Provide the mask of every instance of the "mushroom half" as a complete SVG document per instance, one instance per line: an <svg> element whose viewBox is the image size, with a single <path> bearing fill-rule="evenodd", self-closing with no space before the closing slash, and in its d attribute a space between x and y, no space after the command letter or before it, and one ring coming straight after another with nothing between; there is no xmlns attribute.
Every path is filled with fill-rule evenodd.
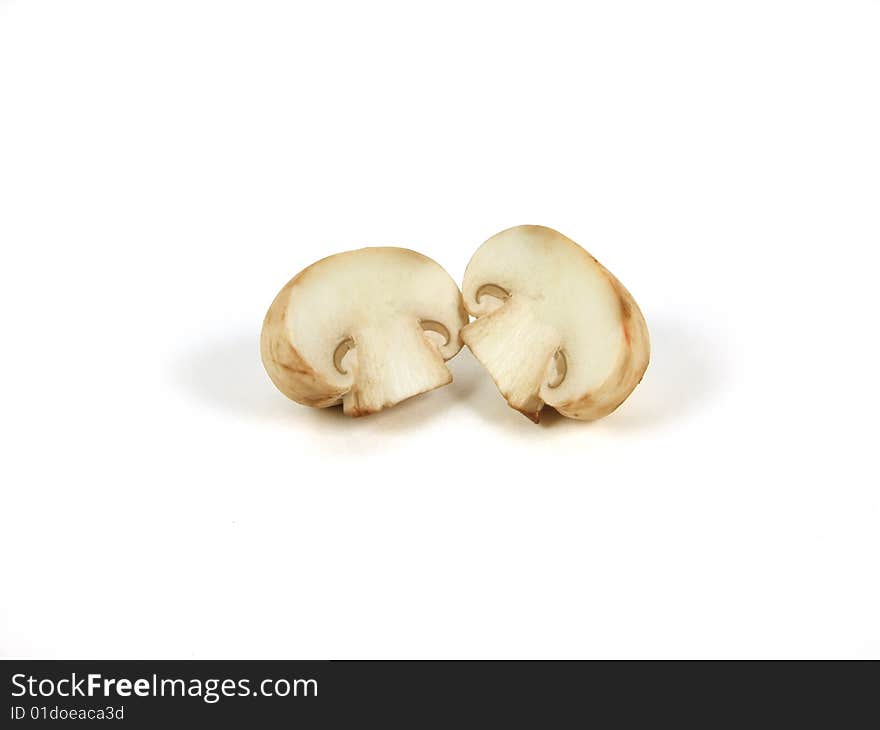
<svg viewBox="0 0 880 730"><path fill-rule="evenodd" d="M639 383L647 367L650 353L648 330L640 309L625 287L589 253L556 230L540 226L519 226L494 235L479 248L467 266L462 289L465 307L477 319L462 329L462 338L491 375L510 406L537 423L545 402L570 419L591 420L603 417L618 407Z"/></svg>
<svg viewBox="0 0 880 730"><path fill-rule="evenodd" d="M298 403L315 407L327 407L342 403L346 415L357 416L372 414L410 397L450 383L453 377L444 363L462 348L460 332L467 319L458 287L445 270L432 259L406 248L376 247L337 254L314 263L294 277L277 295L265 317L261 338L261 358L272 381L281 392Z"/></svg>

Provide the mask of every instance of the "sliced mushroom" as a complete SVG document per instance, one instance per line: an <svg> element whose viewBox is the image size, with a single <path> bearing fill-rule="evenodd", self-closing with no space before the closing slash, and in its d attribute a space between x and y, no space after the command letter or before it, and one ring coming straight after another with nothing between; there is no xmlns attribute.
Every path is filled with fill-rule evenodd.
<svg viewBox="0 0 880 730"><path fill-rule="evenodd" d="M460 332L467 319L457 285L438 263L414 251L400 248L366 248L324 258L299 273L278 294L265 317L261 338L261 358L272 381L284 395L307 406L326 407L342 403L345 414L355 416L374 413L410 397L450 383L453 379L444 362L454 356L462 346Z"/></svg>
<svg viewBox="0 0 880 730"><path fill-rule="evenodd" d="M545 402L570 419L591 420L603 417L618 407L639 383L649 363L650 346L647 325L634 299L615 277L582 248L555 230L540 226L520 226L503 231L485 242L476 252L467 267L462 288L465 308L478 319L463 328L461 337L492 376L510 406L538 423Z"/></svg>

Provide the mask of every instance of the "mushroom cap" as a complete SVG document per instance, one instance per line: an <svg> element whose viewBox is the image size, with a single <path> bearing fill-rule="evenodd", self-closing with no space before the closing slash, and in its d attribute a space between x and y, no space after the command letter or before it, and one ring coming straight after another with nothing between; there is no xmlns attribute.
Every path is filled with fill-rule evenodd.
<svg viewBox="0 0 880 730"><path fill-rule="evenodd" d="M508 229L490 238L478 249L467 266L462 289L465 308L478 319L465 327L461 337L489 371L510 405L537 422L545 402L572 419L592 420L608 414L624 401L641 379L648 364L650 351L647 325L634 299L613 275L581 247L557 231L541 226L526 225Z"/></svg>
<svg viewBox="0 0 880 730"><path fill-rule="evenodd" d="M440 265L420 253L403 248L373 247L337 254L316 262L295 276L278 294L266 314L261 337L261 356L272 382L288 397L307 406L325 407L343 403L345 412L352 416L373 413L419 393L447 384L453 379L444 362L455 355L462 346L460 331L467 320L457 285Z"/></svg>

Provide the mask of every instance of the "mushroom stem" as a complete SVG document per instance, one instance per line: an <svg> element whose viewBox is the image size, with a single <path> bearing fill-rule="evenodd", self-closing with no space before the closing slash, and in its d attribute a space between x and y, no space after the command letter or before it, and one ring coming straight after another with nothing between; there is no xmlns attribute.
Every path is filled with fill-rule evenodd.
<svg viewBox="0 0 880 730"><path fill-rule="evenodd" d="M544 403L540 396L542 386L547 383L550 366L560 348L559 334L553 328L544 324L535 317L532 307L526 298L511 297L502 307L487 315L480 317L463 328L462 337L476 357L487 369L511 407L521 412L533 421L537 421Z"/></svg>
<svg viewBox="0 0 880 730"><path fill-rule="evenodd" d="M352 388L343 398L344 412L349 415L358 416L376 412L392 404L451 382L452 377L437 348L428 342L424 333L410 322L405 322L403 326L388 326L383 324L358 332L357 349L357 366L350 368L354 371Z"/></svg>

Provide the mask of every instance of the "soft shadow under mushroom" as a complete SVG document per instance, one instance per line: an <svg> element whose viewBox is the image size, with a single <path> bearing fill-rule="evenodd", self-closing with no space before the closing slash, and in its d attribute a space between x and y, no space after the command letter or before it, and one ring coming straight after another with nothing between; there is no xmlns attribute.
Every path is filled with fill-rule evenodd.
<svg viewBox="0 0 880 730"><path fill-rule="evenodd" d="M177 386L191 397L208 406L240 418L286 422L310 422L317 426L372 428L386 432L405 431L454 408L465 408L477 413L487 423L522 434L537 428L525 418L508 407L488 374L466 348L448 363L455 379L452 384L410 399L380 413L354 420L343 415L340 408L315 409L297 405L278 393L269 380L260 360L257 332L203 341L182 354L174 363L172 375ZM651 363L641 384L617 411L596 423L623 430L649 427L683 418L703 407L717 395L724 380L724 347L721 337L711 337L684 324L651 322L652 351ZM589 428L590 424L565 418L548 406L542 412L541 428Z"/></svg>
<svg viewBox="0 0 880 730"><path fill-rule="evenodd" d="M713 337L686 324L662 320L649 322L651 341L651 361L643 379L630 396L615 412L597 422L609 427L622 429L650 427L683 418L703 407L718 394L724 379L723 366L725 347L720 337ZM542 424L549 427L571 422L547 406L542 413Z"/></svg>
<svg viewBox="0 0 880 730"><path fill-rule="evenodd" d="M684 418L697 411L717 395L723 382L724 345L721 337L712 337L684 323L652 320L649 324L651 337L651 361L644 378L631 395L615 412L598 421L584 422L566 418L549 406L542 409L539 428L588 430L598 424L605 428L622 430L647 428ZM529 420L508 407L488 373L484 371L469 399L471 406L486 422L520 436L536 428Z"/></svg>
<svg viewBox="0 0 880 730"><path fill-rule="evenodd" d="M265 373L260 358L258 333L232 335L227 337L199 342L182 354L174 364L173 376L177 385L190 396L208 406L237 416L263 419L282 417L288 401L277 393Z"/></svg>
<svg viewBox="0 0 880 730"><path fill-rule="evenodd" d="M379 413L354 419L343 414L341 407L318 409L296 404L277 391L266 374L260 359L258 333L236 335L199 342L175 360L172 374L175 384L190 397L209 407L243 419L272 420L284 423L310 423L319 428L327 427L358 430L373 429L387 433L411 429L447 410L468 397L479 384L479 365L475 362L464 362L464 357L473 360L469 353L461 353L448 363L455 379L452 384L415 396Z"/></svg>

